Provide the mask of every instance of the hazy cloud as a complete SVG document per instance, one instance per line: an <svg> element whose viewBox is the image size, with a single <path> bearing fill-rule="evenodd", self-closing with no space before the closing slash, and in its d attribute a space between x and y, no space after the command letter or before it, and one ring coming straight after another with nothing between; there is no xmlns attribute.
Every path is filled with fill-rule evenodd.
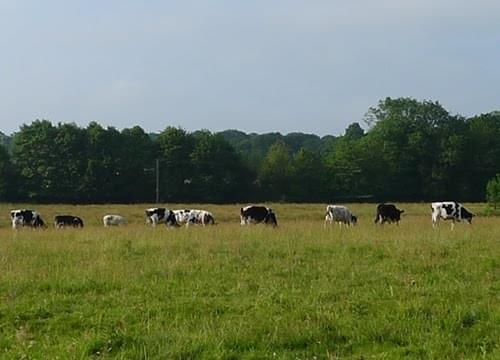
<svg viewBox="0 0 500 360"><path fill-rule="evenodd" d="M118 127L138 124L150 131L158 131L169 125L179 125L191 130L202 128L213 130L236 128L248 131L300 131L320 133L341 133L349 123L360 120L368 108L387 96L408 96L438 100L449 110L467 115L498 109L498 87L500 72L497 64L500 53L500 2L491 0L467 1L460 0L422 1L371 0L335 1L167 1L33 1L1 1L0 24L0 131L14 132L19 125L41 117L55 121L74 121L83 125L93 120Z"/></svg>

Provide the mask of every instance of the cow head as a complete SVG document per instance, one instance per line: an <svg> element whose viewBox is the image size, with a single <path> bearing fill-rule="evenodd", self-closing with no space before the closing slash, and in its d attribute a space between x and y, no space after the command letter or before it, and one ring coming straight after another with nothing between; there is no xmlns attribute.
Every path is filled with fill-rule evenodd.
<svg viewBox="0 0 500 360"><path fill-rule="evenodd" d="M470 225L472 221L472 218L476 215L470 212L462 206L460 210L460 217L461 219L465 219Z"/></svg>
<svg viewBox="0 0 500 360"><path fill-rule="evenodd" d="M357 223L357 216L353 215L351 215L351 223L354 225L358 224Z"/></svg>
<svg viewBox="0 0 500 360"><path fill-rule="evenodd" d="M178 223L174 212L170 210L165 210L168 211L168 215L166 214L165 213L166 217L165 223L167 227L169 227L173 226L178 227L180 226L179 223Z"/></svg>
<svg viewBox="0 0 500 360"><path fill-rule="evenodd" d="M215 224L215 220L212 214L208 213L204 213L204 218L203 220L205 224L210 224L214 225Z"/></svg>
<svg viewBox="0 0 500 360"><path fill-rule="evenodd" d="M44 222L42 218L38 215L36 215L36 216L33 223L33 227L38 227L45 228L47 227Z"/></svg>
<svg viewBox="0 0 500 360"><path fill-rule="evenodd" d="M270 224L274 226L278 226L276 216L271 208L270 210L269 208L268 213L264 221L266 224Z"/></svg>
<svg viewBox="0 0 500 360"><path fill-rule="evenodd" d="M77 217L75 217L73 222L73 226L75 227L79 227L83 228L84 227L83 220L81 218Z"/></svg>

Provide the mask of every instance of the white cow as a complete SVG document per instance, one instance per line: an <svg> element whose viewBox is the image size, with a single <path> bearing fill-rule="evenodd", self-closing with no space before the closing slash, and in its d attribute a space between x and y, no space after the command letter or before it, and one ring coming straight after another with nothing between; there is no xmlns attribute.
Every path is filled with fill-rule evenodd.
<svg viewBox="0 0 500 360"><path fill-rule="evenodd" d="M334 221L339 223L340 227L343 224L351 225L355 225L357 222L357 218L347 207L340 205L327 205L324 225L326 225L328 221L331 225Z"/></svg>
<svg viewBox="0 0 500 360"><path fill-rule="evenodd" d="M105 227L111 226L114 225L120 225L125 224L125 218L119 215L105 215L103 218L103 223Z"/></svg>
<svg viewBox="0 0 500 360"><path fill-rule="evenodd" d="M452 220L451 228L453 229L455 222L460 222L464 220L471 224L472 219L475 215L467 210L464 206L459 203L452 201L447 201L443 202L435 202L431 203L432 215L432 223L435 228L438 224L440 219L447 220Z"/></svg>

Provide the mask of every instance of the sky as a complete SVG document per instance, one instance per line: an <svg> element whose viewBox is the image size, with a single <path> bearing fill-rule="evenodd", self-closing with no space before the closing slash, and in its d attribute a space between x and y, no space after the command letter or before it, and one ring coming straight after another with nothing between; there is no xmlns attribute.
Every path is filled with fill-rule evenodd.
<svg viewBox="0 0 500 360"><path fill-rule="evenodd" d="M120 129L137 125L150 132L162 131L166 126L179 126L189 131L237 129L247 132L299 132L339 135L352 122L362 122L365 112L386 97L406 97L438 101L451 113L469 116L500 109L500 0L353 0L347 1L285 0L218 0L183 1L153 0L0 0L0 131L9 134L18 130L20 125L41 118L54 122L73 122L83 127L92 121Z"/></svg>

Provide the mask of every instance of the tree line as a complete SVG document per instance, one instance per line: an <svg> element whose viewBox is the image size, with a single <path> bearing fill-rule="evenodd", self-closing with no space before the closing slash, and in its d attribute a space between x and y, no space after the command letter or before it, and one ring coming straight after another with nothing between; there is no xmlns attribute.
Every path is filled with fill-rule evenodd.
<svg viewBox="0 0 500 360"><path fill-rule="evenodd" d="M156 158L159 165L160 202L212 202L216 203L271 201L310 202L391 201L421 201L440 200L481 201L485 199L486 184L500 171L500 112L492 112L467 118L450 113L437 102L407 98L386 98L367 111L364 120L366 131L357 123L350 124L342 135L320 137L312 134L290 133L248 134L235 130L213 133L206 130L191 132L170 126L158 134L148 134L138 126L119 131L112 127L105 128L94 121L84 128L68 123L53 124L47 120L39 120L23 125L11 138L0 133L0 201L48 202L53 203L154 202L156 186Z"/></svg>

